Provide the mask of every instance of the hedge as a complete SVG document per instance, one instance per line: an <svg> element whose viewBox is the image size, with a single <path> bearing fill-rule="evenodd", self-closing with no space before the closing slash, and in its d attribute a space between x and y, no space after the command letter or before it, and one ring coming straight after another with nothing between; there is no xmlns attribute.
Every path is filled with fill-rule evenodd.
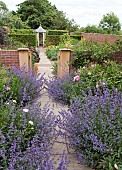
<svg viewBox="0 0 122 170"><path fill-rule="evenodd" d="M47 35L46 38L46 46L55 45L59 45L60 41L60 35Z"/></svg>
<svg viewBox="0 0 122 170"><path fill-rule="evenodd" d="M70 37L74 39L81 40L81 35L70 35Z"/></svg>
<svg viewBox="0 0 122 170"><path fill-rule="evenodd" d="M36 33L32 30L34 29L11 29L10 32L10 34L34 34Z"/></svg>
<svg viewBox="0 0 122 170"><path fill-rule="evenodd" d="M48 30L47 33L47 35L62 35L66 33L69 33L69 31L65 30Z"/></svg>
<svg viewBox="0 0 122 170"><path fill-rule="evenodd" d="M37 41L36 34L9 34L7 35L16 41L19 41L23 43L24 44L25 44L30 47L31 46L36 47Z"/></svg>

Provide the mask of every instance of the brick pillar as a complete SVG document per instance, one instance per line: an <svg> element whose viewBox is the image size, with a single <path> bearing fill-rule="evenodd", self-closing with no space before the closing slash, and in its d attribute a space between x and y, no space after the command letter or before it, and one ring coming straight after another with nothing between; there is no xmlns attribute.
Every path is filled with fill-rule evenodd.
<svg viewBox="0 0 122 170"><path fill-rule="evenodd" d="M70 68L69 64L71 59L71 50L69 49L63 48L65 49L60 49L58 56L58 72L57 77L60 77L61 78L67 74L71 73L70 72Z"/></svg>
<svg viewBox="0 0 122 170"><path fill-rule="evenodd" d="M27 48L18 48L19 54L19 60L20 68L24 66L26 67L27 71L28 71L31 66L31 60L30 62L31 58L29 54L29 49Z"/></svg>

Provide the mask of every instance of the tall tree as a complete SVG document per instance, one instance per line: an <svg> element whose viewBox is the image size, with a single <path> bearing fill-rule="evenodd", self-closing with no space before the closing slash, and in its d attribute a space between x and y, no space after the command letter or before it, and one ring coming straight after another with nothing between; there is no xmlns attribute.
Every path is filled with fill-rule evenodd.
<svg viewBox="0 0 122 170"><path fill-rule="evenodd" d="M75 24L67 19L64 13L63 12L58 10L55 5L51 5L51 3L47 0L27 0L22 3L18 4L18 8L17 12L20 16L23 22L27 21L28 25L32 28L35 29L41 24L44 28L49 29L67 29L70 25L70 27L74 27ZM77 25L76 26L77 28Z"/></svg>
<svg viewBox="0 0 122 170"><path fill-rule="evenodd" d="M109 13L105 14L107 15L103 15L103 17L100 22L99 25L99 26L109 34L118 34L119 30L120 32L121 26L121 25L118 17L112 12Z"/></svg>

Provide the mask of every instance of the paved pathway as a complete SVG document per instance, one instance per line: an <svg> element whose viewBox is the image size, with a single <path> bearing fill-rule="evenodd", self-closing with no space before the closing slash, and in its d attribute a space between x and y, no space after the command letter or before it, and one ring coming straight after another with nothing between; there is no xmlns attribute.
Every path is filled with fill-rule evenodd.
<svg viewBox="0 0 122 170"><path fill-rule="evenodd" d="M68 154L67 151L67 150L65 139L64 139L60 137L59 136L57 140L56 138L56 141L53 146L52 155L56 155L54 154L59 153L53 158L55 158L54 160L55 164L57 164L60 158L63 151L65 150L68 155L68 158L70 162L68 166L68 170L91 170L91 169L83 165L79 164L77 160L74 158L72 154ZM43 47L39 47L40 55L40 59L41 59L38 65L39 66L39 70L38 70L41 74L45 73L45 78L49 79L49 77L53 76L52 71L52 65L49 59L48 60L45 54L45 49ZM51 108L53 108L55 114L58 115L58 110L59 112L62 108L63 109L67 110L69 108L66 106L57 104L52 102L47 93L45 93L43 97L41 99L41 104L42 106L46 104L48 101L49 103Z"/></svg>

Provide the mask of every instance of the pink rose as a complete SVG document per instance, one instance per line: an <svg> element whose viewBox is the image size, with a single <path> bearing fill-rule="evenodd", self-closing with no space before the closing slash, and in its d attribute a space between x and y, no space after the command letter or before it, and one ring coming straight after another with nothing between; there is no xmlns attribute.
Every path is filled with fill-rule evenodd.
<svg viewBox="0 0 122 170"><path fill-rule="evenodd" d="M10 91L10 87L8 86L6 86L5 89L6 91Z"/></svg>
<svg viewBox="0 0 122 170"><path fill-rule="evenodd" d="M75 76L73 81L76 82L80 80L80 78L77 74L77 76Z"/></svg>

